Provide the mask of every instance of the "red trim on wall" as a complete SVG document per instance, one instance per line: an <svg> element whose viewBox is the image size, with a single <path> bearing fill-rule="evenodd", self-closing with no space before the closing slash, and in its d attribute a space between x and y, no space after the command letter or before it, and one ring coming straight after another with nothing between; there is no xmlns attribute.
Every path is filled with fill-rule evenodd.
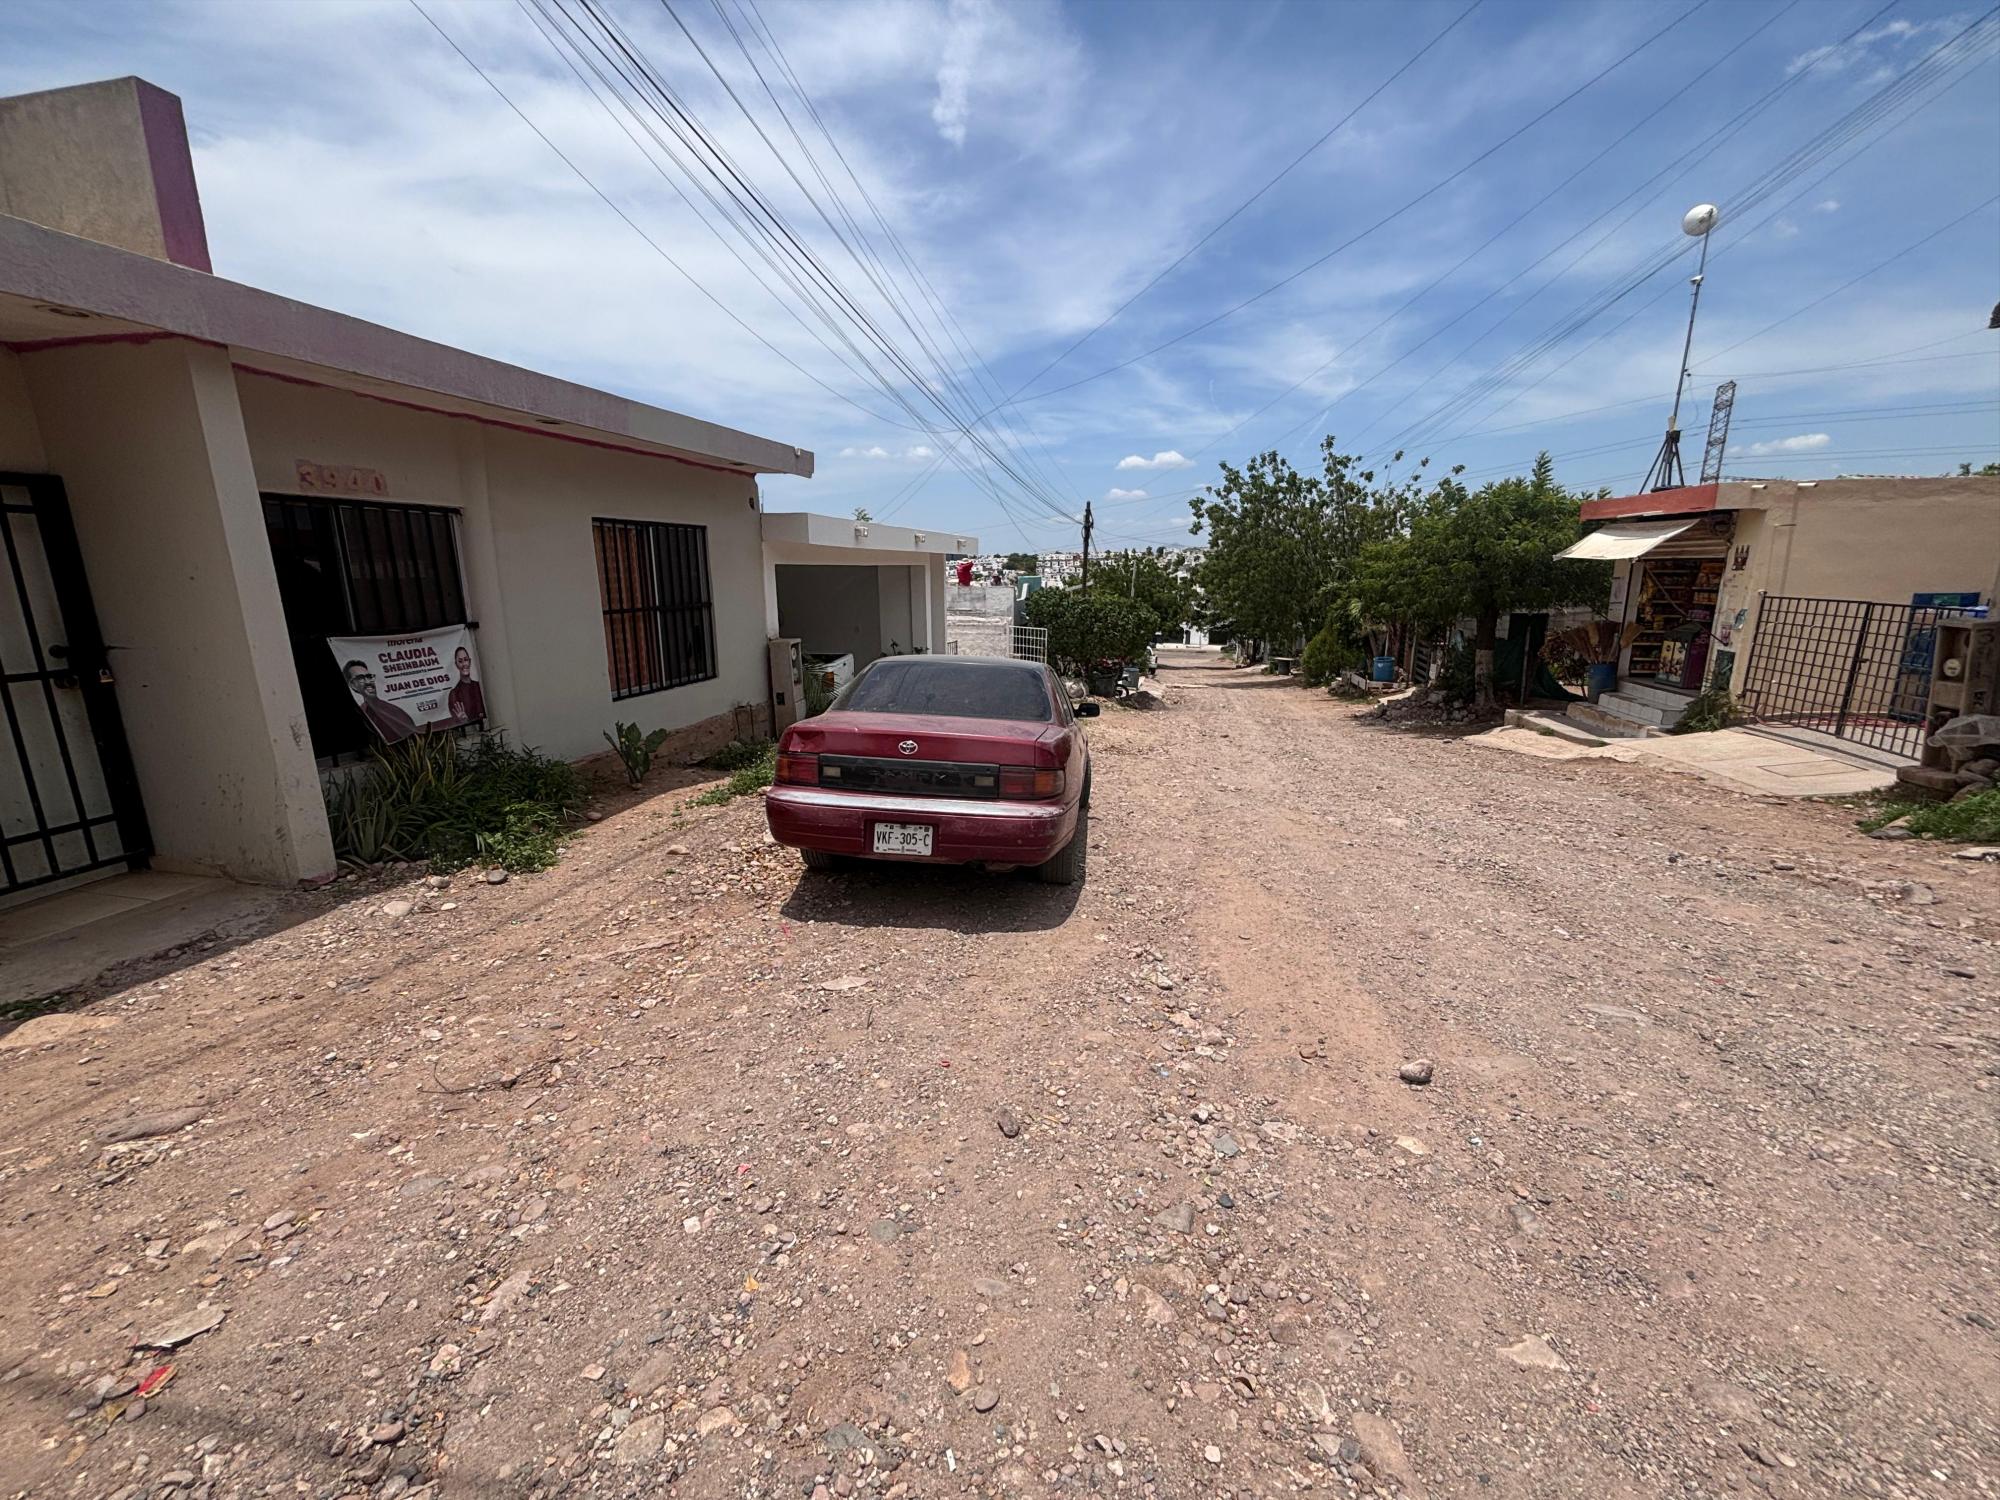
<svg viewBox="0 0 2000 1500"><path fill-rule="evenodd" d="M224 348L221 344L163 330L151 330L57 337L39 340L15 341L0 341L0 345L15 353L30 353L76 346L126 344L142 345L164 340L178 339L212 348Z"/></svg>
<svg viewBox="0 0 2000 1500"><path fill-rule="evenodd" d="M135 80L140 121L147 152L166 257L176 263L212 275L212 265L180 98L142 80Z"/></svg>
<svg viewBox="0 0 2000 1500"><path fill-rule="evenodd" d="M1585 500L1581 507L1581 517L1585 522L1642 516L1667 516L1712 511L1717 508L1719 484L1708 484L1682 487L1634 495Z"/></svg>
<svg viewBox="0 0 2000 1500"><path fill-rule="evenodd" d="M666 461L709 471L754 478L754 471L704 462L673 454L662 453L619 443L432 406L265 369L237 362L234 367L243 372L302 387L324 389L397 407L507 430L530 436L564 441L589 447Z"/></svg>

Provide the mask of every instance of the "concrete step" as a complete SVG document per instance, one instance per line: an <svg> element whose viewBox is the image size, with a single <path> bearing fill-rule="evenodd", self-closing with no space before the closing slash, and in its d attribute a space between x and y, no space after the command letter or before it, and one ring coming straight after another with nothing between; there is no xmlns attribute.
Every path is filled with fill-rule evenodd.
<svg viewBox="0 0 2000 1500"><path fill-rule="evenodd" d="M1691 698L1689 694L1629 678L1621 680L1616 691L1620 695L1662 710L1668 716L1665 722L1675 723Z"/></svg>
<svg viewBox="0 0 2000 1500"><path fill-rule="evenodd" d="M1665 731L1658 725L1623 716L1603 708L1604 699L1600 699L1600 704L1574 703L1567 707L1565 718L1588 732L1607 738L1642 738L1662 735Z"/></svg>
<svg viewBox="0 0 2000 1500"><path fill-rule="evenodd" d="M1556 737L1572 743L1595 747L1604 744L1604 738L1568 718L1541 711L1516 709L1508 709L1505 713L1505 723L1510 726L1524 728Z"/></svg>
<svg viewBox="0 0 2000 1500"><path fill-rule="evenodd" d="M1666 710L1632 696L1619 692L1602 694L1595 705L1600 711L1644 725L1665 726Z"/></svg>

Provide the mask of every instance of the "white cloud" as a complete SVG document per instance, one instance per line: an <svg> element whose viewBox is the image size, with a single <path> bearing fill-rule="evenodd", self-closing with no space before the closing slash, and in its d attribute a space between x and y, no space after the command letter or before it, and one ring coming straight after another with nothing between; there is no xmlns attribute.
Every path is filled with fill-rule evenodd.
<svg viewBox="0 0 2000 1500"><path fill-rule="evenodd" d="M1133 500L1148 498L1148 491L1141 489L1126 489L1114 487L1107 491L1105 498L1110 501Z"/></svg>
<svg viewBox="0 0 2000 1500"><path fill-rule="evenodd" d="M1840 200L1833 198L1827 198L1815 204L1815 211L1822 213L1833 213L1839 211L1842 206Z"/></svg>
<svg viewBox="0 0 2000 1500"><path fill-rule="evenodd" d="M1121 459L1116 466L1119 471L1140 470L1154 471L1179 469L1190 466L1192 462L1175 449L1156 452L1150 459L1138 454L1131 454Z"/></svg>
<svg viewBox="0 0 2000 1500"><path fill-rule="evenodd" d="M1880 43L1884 53L1919 40L1929 34L1955 33L1963 28L1963 18L1943 17L1920 22L1899 19L1860 33L1847 42L1823 45L1797 55L1786 67L1786 76L1792 76L1814 65L1824 75L1840 72L1868 61Z"/></svg>
<svg viewBox="0 0 2000 1500"><path fill-rule="evenodd" d="M1790 454L1812 451L1829 446L1831 439L1829 434L1821 432L1797 435L1755 443L1743 451L1748 455L1759 456Z"/></svg>
<svg viewBox="0 0 2000 1500"><path fill-rule="evenodd" d="M904 457L913 460L922 460L931 458L936 456L936 450L928 445L919 444L912 446L905 450Z"/></svg>
<svg viewBox="0 0 2000 1500"><path fill-rule="evenodd" d="M846 458L884 459L890 456L886 449L877 444L865 447L849 446L840 450L839 456Z"/></svg>
<svg viewBox="0 0 2000 1500"><path fill-rule="evenodd" d="M1787 217L1781 216L1773 222L1773 232L1776 237L1782 239L1787 239L1797 236L1800 232L1800 227L1796 222Z"/></svg>
<svg viewBox="0 0 2000 1500"><path fill-rule="evenodd" d="M981 0L952 0L944 46L936 74L937 92L930 114L942 137L956 147L964 147L968 131L974 70L981 53L988 13Z"/></svg>

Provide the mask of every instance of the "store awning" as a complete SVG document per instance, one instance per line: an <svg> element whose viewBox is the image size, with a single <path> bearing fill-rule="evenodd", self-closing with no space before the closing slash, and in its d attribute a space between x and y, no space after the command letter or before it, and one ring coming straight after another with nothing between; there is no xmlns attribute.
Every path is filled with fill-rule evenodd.
<svg viewBox="0 0 2000 1500"><path fill-rule="evenodd" d="M1696 518L1665 521L1608 523L1557 555L1559 559L1586 560L1612 560L1638 557L1694 526Z"/></svg>

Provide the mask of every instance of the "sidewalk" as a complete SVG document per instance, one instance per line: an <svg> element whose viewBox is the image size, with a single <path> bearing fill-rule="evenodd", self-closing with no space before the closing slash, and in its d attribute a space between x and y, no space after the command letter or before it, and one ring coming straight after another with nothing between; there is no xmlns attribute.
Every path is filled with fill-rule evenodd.
<svg viewBox="0 0 2000 1500"><path fill-rule="evenodd" d="M1612 741L1596 745L1579 744L1530 728L1508 726L1473 737L1466 743L1551 759L1570 760L1588 758L1659 764L1747 794L1784 797L1814 797L1856 794L1891 786L1895 779L1894 768L1807 746L1758 729L1736 728L1707 733Z"/></svg>

